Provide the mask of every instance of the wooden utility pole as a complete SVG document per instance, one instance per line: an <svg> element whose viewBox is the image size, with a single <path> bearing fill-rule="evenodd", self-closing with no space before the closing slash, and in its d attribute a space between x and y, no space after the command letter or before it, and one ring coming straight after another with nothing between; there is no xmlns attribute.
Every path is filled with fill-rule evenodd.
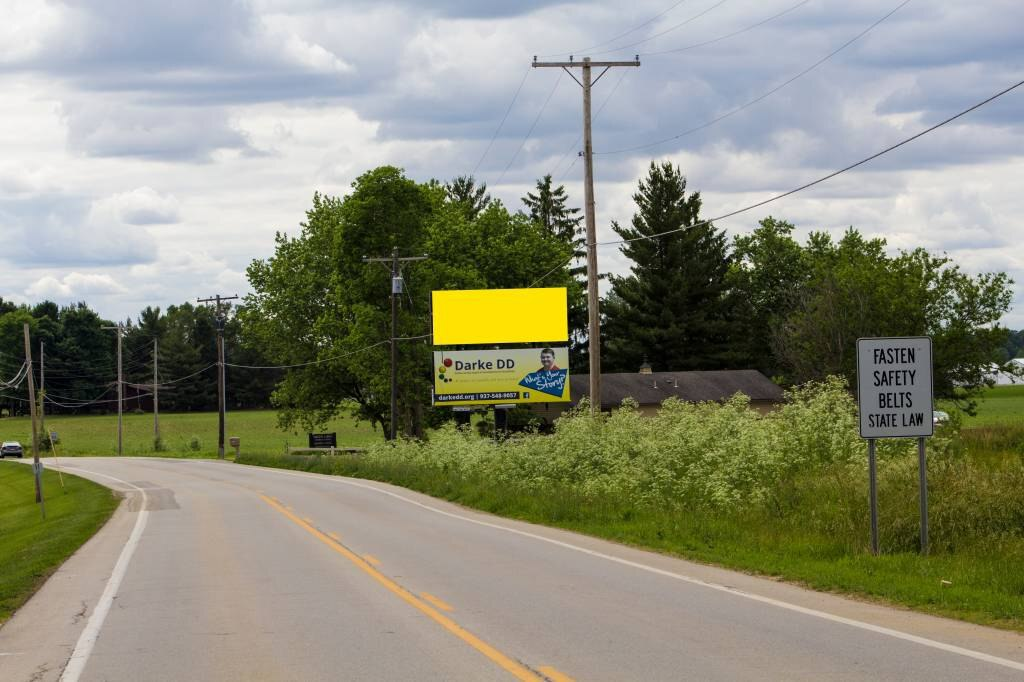
<svg viewBox="0 0 1024 682"><path fill-rule="evenodd" d="M591 414L599 414L601 406L601 357L598 278L599 273L597 264L595 204L593 182L593 154L591 116L591 87L612 67L640 67L639 56L632 61L593 61L588 57L577 63L571 56L569 62L538 62L535 55L532 67L548 67L563 68L583 89L583 127L585 180L584 184L587 261L589 381ZM573 75L571 68L582 68L582 82ZM595 78L591 78L593 67L605 69Z"/></svg>
<svg viewBox="0 0 1024 682"><path fill-rule="evenodd" d="M40 339L40 372L39 403L40 433L46 434L45 419L45 343ZM49 444L52 450L52 439Z"/></svg>
<svg viewBox="0 0 1024 682"><path fill-rule="evenodd" d="M154 337L153 358L153 396L154 418L154 447L158 444L160 439L159 422L158 393L159 388L158 379L158 339Z"/></svg>
<svg viewBox="0 0 1024 682"><path fill-rule="evenodd" d="M397 376L398 356L397 343L398 309L401 295L404 290L404 281L401 275L400 268L400 263L425 260L428 256L398 257L398 247L394 247L390 258L377 258L363 257L363 262L379 262L391 264L391 297L390 372L390 406L389 439L394 441L397 437L398 409L398 383Z"/></svg>
<svg viewBox="0 0 1024 682"><path fill-rule="evenodd" d="M31 353L29 324L25 323L23 328L24 334L25 361L27 368L28 387L29 393L32 434L33 465L35 484L35 499L37 503L43 504L41 477L41 463L39 457L39 451L36 398ZM42 513L45 520L45 506L43 506Z"/></svg>
<svg viewBox="0 0 1024 682"><path fill-rule="evenodd" d="M196 300L201 303L215 302L215 313L217 328L217 354L218 376L218 408L219 416L218 439L218 457L223 460L225 456L225 436L226 384L224 343L223 334L226 318L226 314L220 303L240 298L236 295L224 297L218 294L213 297Z"/></svg>
<svg viewBox="0 0 1024 682"><path fill-rule="evenodd" d="M123 390L124 386L123 379L122 350L123 324L119 322L116 326L106 326L101 329L117 330L117 393L118 415L118 426L117 451L118 456L123 456Z"/></svg>

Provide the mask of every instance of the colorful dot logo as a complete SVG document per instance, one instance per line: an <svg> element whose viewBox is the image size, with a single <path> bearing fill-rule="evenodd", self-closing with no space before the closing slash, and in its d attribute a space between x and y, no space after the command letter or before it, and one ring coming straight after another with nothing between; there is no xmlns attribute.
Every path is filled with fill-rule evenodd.
<svg viewBox="0 0 1024 682"><path fill-rule="evenodd" d="M438 379L442 382L449 383L453 380L445 375L447 370L452 367L453 362L450 358L446 358L442 361L442 365L438 369Z"/></svg>

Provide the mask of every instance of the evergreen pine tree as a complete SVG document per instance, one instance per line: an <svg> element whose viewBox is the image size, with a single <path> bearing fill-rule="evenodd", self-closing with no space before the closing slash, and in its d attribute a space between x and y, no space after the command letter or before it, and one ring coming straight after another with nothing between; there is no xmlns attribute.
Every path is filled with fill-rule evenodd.
<svg viewBox="0 0 1024 682"><path fill-rule="evenodd" d="M606 371L636 372L646 358L656 371L710 370L735 367L742 354L734 349L726 277L729 267L725 235L710 224L700 225L701 198L699 192L686 193L686 179L672 163L651 164L647 178L639 182L639 190L633 197L639 209L628 228L612 223L618 236L631 241L622 245L622 253L633 262L629 277L612 277L612 290L605 303L603 366Z"/></svg>
<svg viewBox="0 0 1024 682"><path fill-rule="evenodd" d="M468 220L472 221L484 211L493 201L486 189L486 183L482 183L477 187L474 176L459 176L444 185L445 195L449 201L462 207Z"/></svg>
<svg viewBox="0 0 1024 682"><path fill-rule="evenodd" d="M529 211L529 217L564 242L573 246L575 256L579 258L584 254L585 238L581 224L583 220L581 209L566 207L568 198L564 184L552 189L552 176L548 174L536 182L536 194L529 192L521 199Z"/></svg>
<svg viewBox="0 0 1024 682"><path fill-rule="evenodd" d="M570 367L574 370L586 370L589 362L587 337L588 317L586 306L587 268L585 264L585 231L582 225L583 217L581 209L567 207L568 196L563 184L552 189L552 176L548 174L536 182L536 193L528 192L522 199L531 220L540 225L548 232L572 248L573 260L576 264L569 267L569 272L579 286L569 292Z"/></svg>

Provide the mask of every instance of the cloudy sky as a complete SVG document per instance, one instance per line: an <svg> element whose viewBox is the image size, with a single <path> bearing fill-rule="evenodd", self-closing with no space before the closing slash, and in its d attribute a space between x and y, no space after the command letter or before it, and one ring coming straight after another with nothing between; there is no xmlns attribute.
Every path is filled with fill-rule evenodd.
<svg viewBox="0 0 1024 682"><path fill-rule="evenodd" d="M611 239L610 221L629 221L636 182L652 160L672 160L703 195L706 216L719 215L785 191L888 146L1024 78L1024 4L1017 0L980 0L971 3L916 0L635 0L631 2L330 0L3 0L0 42L0 297L20 302L85 300L106 317L124 319L147 305L165 306L216 293L245 294L247 263L271 255L275 230L296 232L314 191L343 194L357 175L381 164L399 165L418 181L472 173L512 208L538 177L550 172L582 204L582 164L578 162L581 102L579 86L558 69L530 69L532 57L627 59L639 52L642 67L611 70L594 88L598 238ZM861 169L762 209L718 223L732 235L748 231L768 213L796 223L801 235L819 228L839 234L848 224L886 238L892 247L945 251L971 272L1007 271L1019 282L1008 326L1024 329L1024 94L1024 88ZM614 246L600 249L601 269L621 272L627 266Z"/></svg>

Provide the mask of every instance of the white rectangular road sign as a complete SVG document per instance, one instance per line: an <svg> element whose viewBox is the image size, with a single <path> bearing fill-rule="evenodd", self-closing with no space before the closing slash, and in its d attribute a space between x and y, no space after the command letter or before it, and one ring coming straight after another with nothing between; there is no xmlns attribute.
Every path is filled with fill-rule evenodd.
<svg viewBox="0 0 1024 682"><path fill-rule="evenodd" d="M869 439L882 438L933 436L933 416L932 344L930 337L890 337L886 338L862 338L857 341L857 374L861 437Z"/></svg>

